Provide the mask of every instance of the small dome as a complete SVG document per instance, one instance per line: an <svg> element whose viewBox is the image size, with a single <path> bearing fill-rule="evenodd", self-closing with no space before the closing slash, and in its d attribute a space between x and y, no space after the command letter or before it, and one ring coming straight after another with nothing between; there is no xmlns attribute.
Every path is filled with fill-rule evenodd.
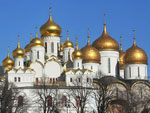
<svg viewBox="0 0 150 113"><path fill-rule="evenodd" d="M42 25L40 29L40 34L43 36L41 37L46 36L60 36L61 32L61 27L54 22L51 15L50 16L50 17L47 22L43 25Z"/></svg>
<svg viewBox="0 0 150 113"><path fill-rule="evenodd" d="M10 58L9 54L2 62L2 67L8 68L6 69L9 70L13 68L14 64L14 62L12 58Z"/></svg>
<svg viewBox="0 0 150 113"><path fill-rule="evenodd" d="M44 46L43 40L42 40L39 38L38 37L37 33L35 38L31 40L30 45L30 47L37 46Z"/></svg>
<svg viewBox="0 0 150 113"><path fill-rule="evenodd" d="M73 43L69 40L68 40L64 42L64 48L73 48L74 47Z"/></svg>
<svg viewBox="0 0 150 113"><path fill-rule="evenodd" d="M76 59L82 59L82 53L78 48L78 43L76 43L76 49L75 50L72 54L72 58L73 60Z"/></svg>
<svg viewBox="0 0 150 113"><path fill-rule="evenodd" d="M14 58L24 58L24 54L25 55L23 48L22 50L20 46L20 41L18 41L18 45L16 49L14 50L12 54Z"/></svg>
<svg viewBox="0 0 150 113"><path fill-rule="evenodd" d="M100 63L100 54L98 50L94 47L91 46L89 41L88 40L88 44L84 47L81 49L82 53L83 57L82 55L83 61L83 63Z"/></svg>
<svg viewBox="0 0 150 113"><path fill-rule="evenodd" d="M101 36L93 42L92 46L99 50L100 51L118 51L119 50L119 46L116 40L115 40L111 37L109 35L106 30L106 24L104 24L104 30Z"/></svg>
<svg viewBox="0 0 150 113"><path fill-rule="evenodd" d="M120 69L123 70L124 68L124 59L126 52L124 52L121 48L119 52L120 65Z"/></svg>
<svg viewBox="0 0 150 113"><path fill-rule="evenodd" d="M136 42L134 42L133 46L127 50L124 58L125 60L125 64L148 64L148 59L147 55L143 49L139 48L136 44Z"/></svg>

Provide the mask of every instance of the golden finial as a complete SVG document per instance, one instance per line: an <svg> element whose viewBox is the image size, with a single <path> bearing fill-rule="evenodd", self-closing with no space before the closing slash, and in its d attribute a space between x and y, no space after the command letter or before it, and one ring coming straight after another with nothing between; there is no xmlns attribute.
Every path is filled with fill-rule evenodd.
<svg viewBox="0 0 150 113"><path fill-rule="evenodd" d="M67 30L66 39L67 40L69 40L69 30Z"/></svg>
<svg viewBox="0 0 150 113"><path fill-rule="evenodd" d="M76 35L76 50L78 50L78 37Z"/></svg>
<svg viewBox="0 0 150 113"><path fill-rule="evenodd" d="M120 50L122 50L122 36L120 36Z"/></svg>
<svg viewBox="0 0 150 113"><path fill-rule="evenodd" d="M90 45L90 29L88 27L88 45Z"/></svg>
<svg viewBox="0 0 150 113"><path fill-rule="evenodd" d="M20 48L20 34L18 32L18 48Z"/></svg>
<svg viewBox="0 0 150 113"><path fill-rule="evenodd" d="M136 46L136 29L133 29L133 33L134 37L133 36L134 44L132 45Z"/></svg>
<svg viewBox="0 0 150 113"><path fill-rule="evenodd" d="M10 57L10 47L8 45L8 50L7 57Z"/></svg>
<svg viewBox="0 0 150 113"><path fill-rule="evenodd" d="M106 13L104 13L104 33L106 33Z"/></svg>
<svg viewBox="0 0 150 113"><path fill-rule="evenodd" d="M36 38L38 38L38 27L36 25L35 28Z"/></svg>
<svg viewBox="0 0 150 113"><path fill-rule="evenodd" d="M30 42L32 39L32 33L30 33Z"/></svg>

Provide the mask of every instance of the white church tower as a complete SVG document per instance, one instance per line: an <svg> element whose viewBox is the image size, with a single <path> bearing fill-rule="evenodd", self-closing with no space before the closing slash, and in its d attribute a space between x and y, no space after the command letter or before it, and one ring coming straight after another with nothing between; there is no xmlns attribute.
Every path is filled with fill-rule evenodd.
<svg viewBox="0 0 150 113"><path fill-rule="evenodd" d="M14 68L18 69L21 68L23 69L24 67L24 58L25 54L24 51L20 46L20 40L18 40L18 44L16 49L14 50L12 54L14 58L15 63L14 64Z"/></svg>
<svg viewBox="0 0 150 113"><path fill-rule="evenodd" d="M119 45L115 39L114 39L107 33L106 28L106 22L104 22L104 29L102 35L97 39L96 39L92 45L94 47L99 50L99 52L101 56L101 64L100 69L102 72L104 76L113 76L115 77L119 75Z"/></svg>
<svg viewBox="0 0 150 113"><path fill-rule="evenodd" d="M148 80L147 69L148 59L147 55L144 50L137 46L136 42L136 38L134 38L134 42L131 48L127 49L125 56L125 79L141 79Z"/></svg>
<svg viewBox="0 0 150 113"><path fill-rule="evenodd" d="M75 50L72 54L73 64L73 69L81 69L81 71L83 67L82 66L82 52L79 50L78 45L78 38L76 38L76 46Z"/></svg>
<svg viewBox="0 0 150 113"><path fill-rule="evenodd" d="M30 43L31 55L31 62L40 61L43 65L45 62L45 50L43 42L44 41L39 38L38 39L38 34L36 31L36 37L33 39L32 40Z"/></svg>
<svg viewBox="0 0 150 113"><path fill-rule="evenodd" d="M41 38L43 39L45 50L46 56L49 57L53 55L56 56L58 56L60 48L60 39L61 31L61 27L53 21L52 17L52 13L51 13L49 18L47 22L45 24L41 26L40 30Z"/></svg>

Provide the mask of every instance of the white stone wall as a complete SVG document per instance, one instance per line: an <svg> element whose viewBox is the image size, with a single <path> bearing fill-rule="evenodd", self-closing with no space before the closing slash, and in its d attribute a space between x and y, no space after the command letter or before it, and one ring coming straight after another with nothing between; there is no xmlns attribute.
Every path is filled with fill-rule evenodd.
<svg viewBox="0 0 150 113"><path fill-rule="evenodd" d="M145 64L125 64L125 79L143 79L147 80L148 79L147 70L147 65Z"/></svg>
<svg viewBox="0 0 150 113"><path fill-rule="evenodd" d="M116 72L117 68L117 63L119 60L119 52L115 51L100 51L101 58L101 62L100 69L104 75L105 76L112 76L116 77L116 76L117 70ZM110 66L109 65L109 57L110 59ZM109 70L109 66L110 68L110 72Z"/></svg>
<svg viewBox="0 0 150 113"><path fill-rule="evenodd" d="M15 58L15 66L13 66L17 69L20 68L24 68L24 58Z"/></svg>
<svg viewBox="0 0 150 113"><path fill-rule="evenodd" d="M82 69L83 68L82 63L82 59L74 59L73 62L73 68L76 69Z"/></svg>
<svg viewBox="0 0 150 113"><path fill-rule="evenodd" d="M95 73L96 73L100 70L99 69L100 64L96 63L83 63L83 69L87 69L93 71Z"/></svg>
<svg viewBox="0 0 150 113"><path fill-rule="evenodd" d="M41 46L34 46L32 47L31 48L31 62L33 62L37 60L38 61L39 61L44 64L45 60L45 48ZM39 56L38 54L39 51Z"/></svg>
<svg viewBox="0 0 150 113"><path fill-rule="evenodd" d="M74 50L74 48L64 48L63 51L63 61L66 62L69 60L69 56L71 61L72 61L72 54Z"/></svg>
<svg viewBox="0 0 150 113"><path fill-rule="evenodd" d="M46 37L42 37L44 43L44 47L46 42L47 44L47 49L46 56L51 57L49 56L55 55L53 56L58 56L58 50L60 47L60 37L56 36L44 36ZM52 47L51 47L53 42L54 46L53 49L54 47L54 52L52 52Z"/></svg>

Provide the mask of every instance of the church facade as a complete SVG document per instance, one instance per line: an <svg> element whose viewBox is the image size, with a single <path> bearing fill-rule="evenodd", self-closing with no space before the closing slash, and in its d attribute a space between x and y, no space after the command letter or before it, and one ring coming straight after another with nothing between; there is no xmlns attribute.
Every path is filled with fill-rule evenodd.
<svg viewBox="0 0 150 113"><path fill-rule="evenodd" d="M93 88L96 79L100 82L103 82L113 89L113 87L118 87L122 90L125 90L130 87L134 90L140 86L144 87L149 88L148 76L147 69L148 63L148 59L147 55L144 50L139 47L136 43L136 40L134 40L133 44L130 48L125 51L122 50L122 43L119 45L117 41L109 35L106 29L106 21L104 24L104 28L102 33L91 45L90 40L90 36L88 33L87 44L81 49L78 48L78 39L76 39L76 43L75 45L70 41L68 33L65 42L61 43L61 28L53 19L51 14L47 22L41 26L40 31L41 36L39 38L37 32L36 35L24 49L22 49L20 43L20 39L18 42L17 47L12 53L13 58L10 57L10 53L8 50L8 56L3 60L2 65L4 71L4 75L8 80L8 82L12 83L21 91L20 95L29 97L30 103L32 103L35 98L33 92L42 86L43 84L50 87L55 86L59 89L59 97L63 97L64 101L68 98L66 92L70 91L69 87L79 85L83 87ZM93 101L91 98L91 103L87 105L87 113L93 112L97 112ZM61 113L77 113L73 108L61 107ZM28 111L30 113L41 111L38 109L38 105L35 104L30 107ZM76 99L70 98L75 103ZM76 104L78 107L78 100ZM106 82L111 81L108 83ZM108 85L111 84L111 86Z"/></svg>

